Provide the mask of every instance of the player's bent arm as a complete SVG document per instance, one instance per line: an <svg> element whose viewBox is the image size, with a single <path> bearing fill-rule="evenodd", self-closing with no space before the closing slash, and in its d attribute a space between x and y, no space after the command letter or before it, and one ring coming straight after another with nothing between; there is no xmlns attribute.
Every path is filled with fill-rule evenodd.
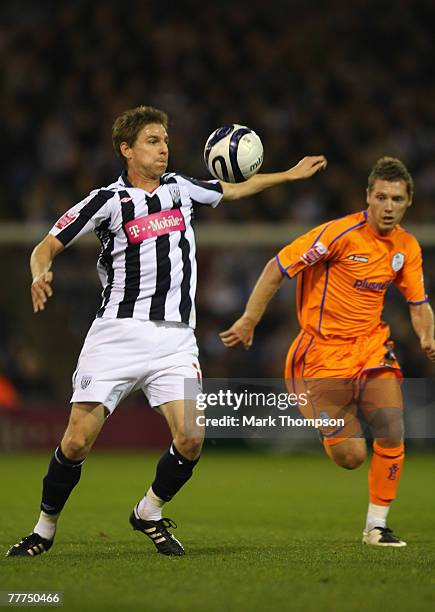
<svg viewBox="0 0 435 612"><path fill-rule="evenodd" d="M220 336L224 345L229 348L234 347L241 343L244 345L245 349L249 349L253 342L254 330L261 319L270 301L283 282L284 277L274 257L267 263L254 288L250 296L243 314L229 329L221 333Z"/></svg>
<svg viewBox="0 0 435 612"><path fill-rule="evenodd" d="M317 172L326 168L327 162L326 158L322 155L318 156L309 156L304 158L295 166L286 171L266 174L257 174L246 181L241 183L228 183L220 181L223 192L223 200L235 200L253 195L271 187L297 180L309 178Z"/></svg>
<svg viewBox="0 0 435 612"><path fill-rule="evenodd" d="M419 338L421 347L425 354L431 361L435 362L435 351L434 328L434 314L429 302L424 302L426 303L416 305L410 304L409 308L412 325L416 333Z"/></svg>
<svg viewBox="0 0 435 612"><path fill-rule="evenodd" d="M44 310L47 299L53 295L51 284L54 275L50 270L54 257L60 253L64 248L62 242L49 233L34 249L31 255L30 262L32 277L31 294L34 313Z"/></svg>

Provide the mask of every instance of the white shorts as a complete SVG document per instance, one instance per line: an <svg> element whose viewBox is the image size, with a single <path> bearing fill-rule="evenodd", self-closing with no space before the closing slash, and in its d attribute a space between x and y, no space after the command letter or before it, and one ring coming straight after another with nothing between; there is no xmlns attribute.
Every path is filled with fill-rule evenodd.
<svg viewBox="0 0 435 612"><path fill-rule="evenodd" d="M73 394L70 402L100 402L112 413L119 402L133 391L141 388L153 408L169 401L187 399L195 399L197 393L201 393L201 376L196 339L192 329L180 323L145 321L131 318L119 319L109 319L99 318L94 321L85 340L73 378Z"/></svg>

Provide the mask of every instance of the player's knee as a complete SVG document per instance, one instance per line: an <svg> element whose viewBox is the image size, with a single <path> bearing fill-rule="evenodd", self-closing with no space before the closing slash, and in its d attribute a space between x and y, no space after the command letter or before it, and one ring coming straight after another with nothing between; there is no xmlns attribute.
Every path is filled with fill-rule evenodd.
<svg viewBox="0 0 435 612"><path fill-rule="evenodd" d="M73 433L66 433L61 443L62 451L67 458L73 460L79 460L85 458L89 452L93 442L82 432L75 432Z"/></svg>
<svg viewBox="0 0 435 612"><path fill-rule="evenodd" d="M329 453L328 453L335 463L339 466L349 470L353 470L357 468L365 461L366 457L366 452L365 448L345 449L341 449L337 446L338 447L331 447Z"/></svg>
<svg viewBox="0 0 435 612"><path fill-rule="evenodd" d="M378 410L370 419L369 423L372 435L378 442L381 446L380 440L386 440L388 444L395 442L401 443L404 433L403 411L396 408L386 408Z"/></svg>
<svg viewBox="0 0 435 612"><path fill-rule="evenodd" d="M197 459L201 452L202 447L204 438L202 436L188 437L183 434L178 434L175 439L175 443L178 451L189 460L193 460Z"/></svg>
<svg viewBox="0 0 435 612"><path fill-rule="evenodd" d="M353 470L359 467L364 461L366 457L366 454L361 452L348 452L342 456L339 465L344 468L349 470Z"/></svg>

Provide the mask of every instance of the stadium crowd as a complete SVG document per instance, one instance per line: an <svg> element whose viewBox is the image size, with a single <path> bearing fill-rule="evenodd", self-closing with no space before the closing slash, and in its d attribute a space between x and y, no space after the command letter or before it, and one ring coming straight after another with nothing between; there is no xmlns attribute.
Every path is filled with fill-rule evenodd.
<svg viewBox="0 0 435 612"><path fill-rule="evenodd" d="M265 149L264 172L285 169L306 154L324 153L330 159L327 172L307 183L267 191L247 202L198 211L200 221L296 221L312 225L363 208L367 174L373 162L384 153L402 158L416 179L416 198L406 219L414 222L435 223L435 87L432 77L434 3L429 0L413 0L381 3L370 0L272 1L201 3L195 0L153 2L134 0L129 3L79 0L68 2L41 1L9 3L4 8L0 37L3 123L3 161L0 171L0 219L19 222L24 226L50 224L93 188L110 183L119 173L119 165L111 149L110 129L113 118L123 110L144 103L162 108L170 114L170 168L200 178L208 177L201 154L208 134L219 125L235 122L249 125L261 136ZM28 399L61 398L68 393L69 379L81 342L98 304L98 283L94 270L95 255L88 250L74 249L75 266L64 266L60 257L55 266L55 300L49 306L51 319L42 317L38 332L29 310L27 253L3 246L3 276L12 270L10 283L1 290L0 369ZM199 255L198 336L206 376L281 376L283 357L296 329L295 313L289 309L291 286L282 291L259 331L255 351L227 353L216 335L238 315L253 282L271 251L239 248L233 251L203 248ZM419 353L403 304L388 299L388 312L406 375L421 376L434 371ZM425 251L428 291L435 286L435 249Z"/></svg>

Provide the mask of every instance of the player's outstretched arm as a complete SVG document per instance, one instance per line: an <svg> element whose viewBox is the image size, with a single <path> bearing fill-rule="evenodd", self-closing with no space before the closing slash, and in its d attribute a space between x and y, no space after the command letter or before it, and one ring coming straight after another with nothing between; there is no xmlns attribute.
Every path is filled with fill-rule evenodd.
<svg viewBox="0 0 435 612"><path fill-rule="evenodd" d="M220 181L223 191L223 200L234 200L253 195L271 187L293 181L305 179L309 178L320 170L324 170L327 165L327 159L322 155L317 156L311 156L305 157L296 165L286 171L266 174L257 174L246 181L241 183L228 183Z"/></svg>
<svg viewBox="0 0 435 612"><path fill-rule="evenodd" d="M32 275L31 294L34 313L44 310L47 299L52 296L53 292L51 286L53 274L50 270L54 257L64 249L62 242L49 233L34 249L31 255L30 262L30 266Z"/></svg>
<svg viewBox="0 0 435 612"><path fill-rule="evenodd" d="M421 348L428 358L433 362L435 362L435 350L434 327L434 314L429 302L424 302L426 303L415 305L410 304L410 313L412 325L420 341Z"/></svg>
<svg viewBox="0 0 435 612"><path fill-rule="evenodd" d="M266 265L253 290L247 303L245 311L241 317L227 330L219 334L224 345L229 348L235 347L241 342L247 351L252 345L255 327L261 319L271 299L283 282L284 277L275 259L271 259Z"/></svg>

